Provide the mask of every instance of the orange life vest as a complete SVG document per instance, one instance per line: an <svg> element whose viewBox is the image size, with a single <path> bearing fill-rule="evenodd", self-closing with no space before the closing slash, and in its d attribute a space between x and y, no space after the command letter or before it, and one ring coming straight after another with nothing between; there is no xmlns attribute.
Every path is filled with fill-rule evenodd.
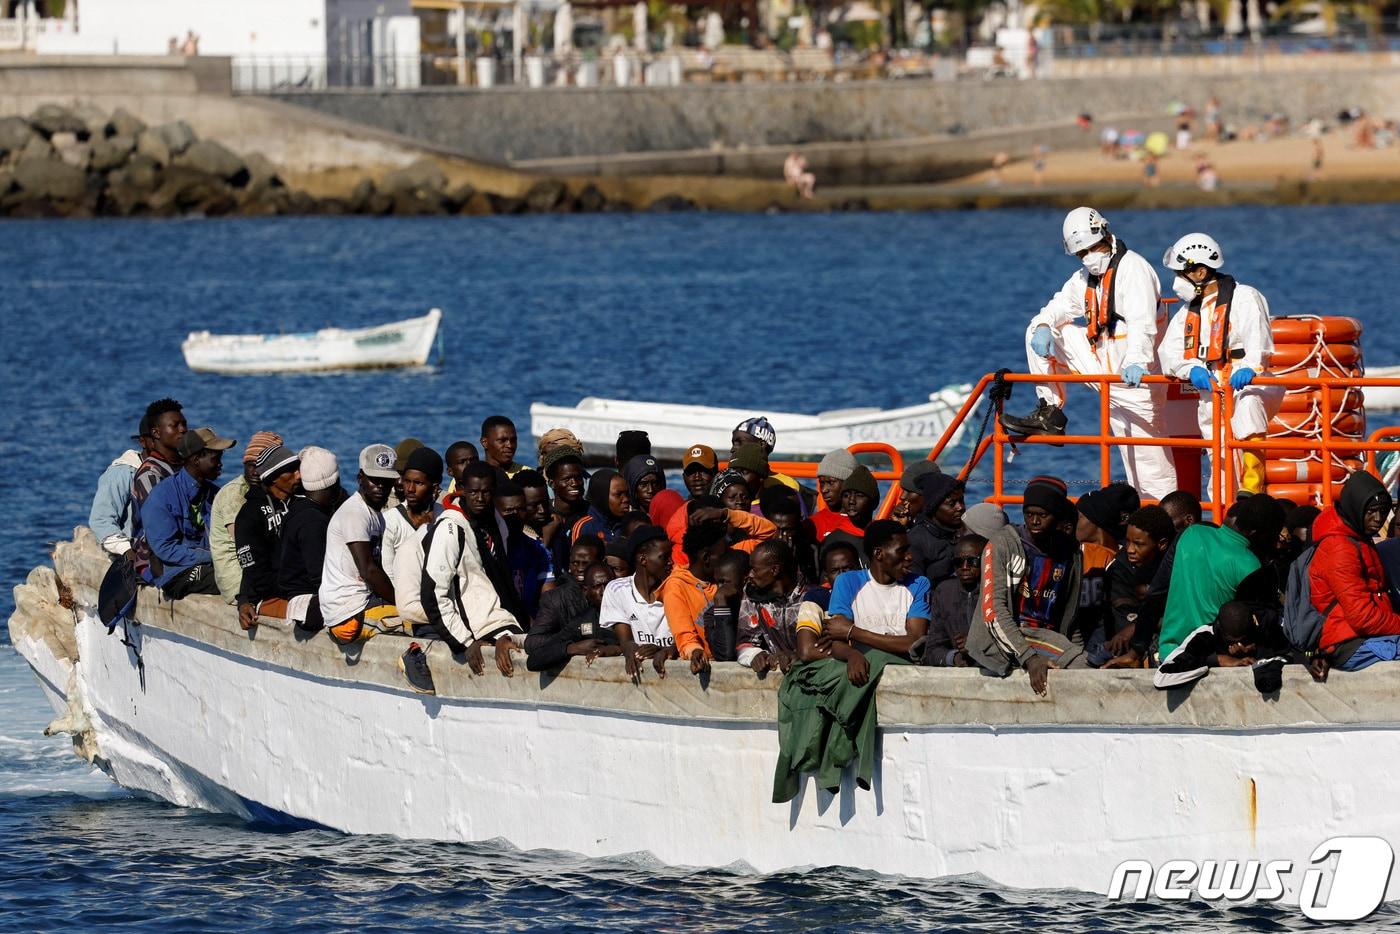
<svg viewBox="0 0 1400 934"><path fill-rule="evenodd" d="M1127 251L1126 244L1119 238L1115 238L1115 249L1108 268L1101 277L1088 275L1084 300L1085 313L1087 320L1087 337L1091 344L1096 343L1101 335L1113 336L1117 321L1122 319L1116 314L1115 303L1115 274L1119 263ZM1099 286L1102 282L1103 301L1099 299Z"/></svg>
<svg viewBox="0 0 1400 934"><path fill-rule="evenodd" d="M1235 280L1227 275L1216 273L1187 307L1184 334L1184 360L1200 360L1207 364L1223 364L1228 358L1229 320L1229 311L1235 289ZM1206 353L1203 358L1200 354L1199 349L1201 334L1201 309L1208 300L1214 305Z"/></svg>

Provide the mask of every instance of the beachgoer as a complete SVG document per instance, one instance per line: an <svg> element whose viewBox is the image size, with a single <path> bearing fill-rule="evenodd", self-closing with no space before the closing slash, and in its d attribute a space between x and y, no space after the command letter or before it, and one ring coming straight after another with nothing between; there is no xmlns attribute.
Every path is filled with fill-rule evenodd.
<svg viewBox="0 0 1400 934"><path fill-rule="evenodd" d="M1172 288L1183 305L1172 318L1158 351L1163 373L1190 383L1201 395L1196 411L1202 438L1213 438L1213 395L1227 378L1234 393L1234 409L1231 421L1232 434L1238 440L1256 440L1266 436L1270 421L1280 408L1285 392L1284 387L1252 385L1257 375L1266 375L1274 348L1267 300L1259 291L1220 271L1224 265L1223 252L1216 241L1204 233L1193 233L1179 239L1163 257L1164 266L1176 272ZM1239 455L1239 488L1253 493L1262 492L1267 484L1262 456L1254 451L1242 450Z"/></svg>
<svg viewBox="0 0 1400 934"><path fill-rule="evenodd" d="M143 414L138 427L138 433L131 438L139 444L139 450L127 450L111 462L100 476L90 509L89 526L102 549L115 559L133 560L134 556L132 540L133 525L132 480L143 459L150 444L148 421Z"/></svg>
<svg viewBox="0 0 1400 934"><path fill-rule="evenodd" d="M675 655L675 641L671 633L661 595L661 587L672 571L671 550L665 531L657 527L647 526L635 532L630 542L634 574L610 582L604 591L599 612L599 626L614 630L621 648L627 674L636 682L640 682L640 666L648 658L653 658L658 672L664 676L664 660Z"/></svg>
<svg viewBox="0 0 1400 934"><path fill-rule="evenodd" d="M370 444L360 452L356 492L348 497L332 516L326 531L324 562L318 594L320 611L331 638L339 644L346 645L377 635L382 622L395 615L393 586L381 563L380 550L385 524L382 510L400 477L394 468L396 457L394 450L385 444Z"/></svg>
<svg viewBox="0 0 1400 934"><path fill-rule="evenodd" d="M1159 187L1160 183L1158 176L1158 158L1156 154L1150 151L1146 151L1142 157L1144 178L1144 185L1149 188L1154 188Z"/></svg>
<svg viewBox="0 0 1400 934"><path fill-rule="evenodd" d="M482 422L480 442L483 460L503 473L507 477L513 478L525 466L515 461L518 439L516 428L512 420L502 415L491 415Z"/></svg>
<svg viewBox="0 0 1400 934"><path fill-rule="evenodd" d="M537 615L542 594L556 586L549 549L539 540L530 536L525 521L525 490L510 479L498 485L495 495L495 508L506 526L506 556L515 590L523 603L526 615L531 621Z"/></svg>
<svg viewBox="0 0 1400 934"><path fill-rule="evenodd" d="M683 482L691 497L708 495L718 470L718 461L716 452L711 447L704 445L694 445L689 448L683 462Z"/></svg>
<svg viewBox="0 0 1400 934"><path fill-rule="evenodd" d="M438 497L444 467L442 458L431 448L420 446L409 453L400 471L401 502L383 511L385 526L381 543L381 563L394 585L396 596L406 588L418 588L420 575L419 562L411 563L405 579L399 579L398 549L420 546L419 530L430 524L441 512L443 507Z"/></svg>
<svg viewBox="0 0 1400 934"><path fill-rule="evenodd" d="M219 488L215 482L221 472L223 451L237 444L206 427L187 431L182 436L177 453L183 468L154 486L141 508L142 524L150 554L150 562L144 579L160 588L168 599L179 599L190 594L218 594L209 544L209 531L213 500Z"/></svg>
<svg viewBox="0 0 1400 934"><path fill-rule="evenodd" d="M174 475L180 465L179 446L187 430L187 425L180 403L174 399L166 398L149 403L145 412L145 420L149 428L150 442L145 456L133 475L131 493L132 537L135 569L142 579L148 579L150 551L144 532L142 514L144 504L153 488L161 481Z"/></svg>
<svg viewBox="0 0 1400 934"><path fill-rule="evenodd" d="M651 503L656 494L667 487L664 472L657 461L650 454L633 456L624 466L623 473L632 508L649 513Z"/></svg>
<svg viewBox="0 0 1400 934"><path fill-rule="evenodd" d="M1165 437L1162 387L1143 386L1142 378L1157 371L1157 336L1165 322L1159 315L1159 281L1150 264L1110 232L1107 219L1090 207L1079 207L1068 213L1063 224L1063 248L1083 264L1031 321L1025 336L1029 371L1040 376L1053 373L1114 374L1124 383L1110 391L1110 429L1114 435L1136 437ZM1122 444L1119 448L1129 484L1151 497L1162 497L1177 487L1173 461L1161 447ZM1061 385L1040 384L1035 388L1039 401L1036 410L1026 417L1002 416L1002 425L1013 435L1063 434L1067 421L1063 411L1064 393ZM1088 319L1087 327L1073 323L1082 316Z"/></svg>
<svg viewBox="0 0 1400 934"><path fill-rule="evenodd" d="M669 629L673 636L677 657L687 661L693 675L708 670L712 655L705 632L703 614L714 602L716 591L714 565L727 549L726 531L723 525L716 523L691 524L685 533L682 546L688 561L685 566L674 566L660 590Z"/></svg>
<svg viewBox="0 0 1400 934"><path fill-rule="evenodd" d="M1049 669L1088 667L1082 648L1069 638L1078 604L1083 561L1076 541L1055 526L1068 500L1063 482L1051 477L1036 477L1027 485L1023 498L1023 526L1010 526L1003 511L989 503L978 504L964 513L964 526L988 540L982 555L981 612L973 617L965 648L971 658L990 673L1003 678L1018 668L1026 670L1033 692L1046 694Z"/></svg>
<svg viewBox="0 0 1400 934"><path fill-rule="evenodd" d="M1033 187L1038 188L1043 186L1048 148L1042 143L1038 143L1033 147L1032 170Z"/></svg>
<svg viewBox="0 0 1400 934"><path fill-rule="evenodd" d="M525 638L526 663L528 671L544 671L562 667L571 657L583 657L590 663L598 657L613 657L622 654L613 630L599 626L599 613L604 591L613 578L606 565L595 563L585 569L582 585L572 582L543 594L538 615Z"/></svg>
<svg viewBox="0 0 1400 934"><path fill-rule="evenodd" d="M258 431L252 436L245 447L240 474L220 489L213 503L209 535L215 577L219 590L229 605L235 604L242 584L243 571L235 542L235 523L250 490L258 486L256 460L264 452L283 443L281 436L272 431Z"/></svg>
<svg viewBox="0 0 1400 934"><path fill-rule="evenodd" d="M742 601L740 605L737 641L737 662L761 674L774 668L787 673L797 658L796 626L806 590L799 581L795 556L785 542L774 540L759 545L752 554Z"/></svg>
<svg viewBox="0 0 1400 934"><path fill-rule="evenodd" d="M1121 550L1109 568L1107 582L1110 627L1106 647L1110 659L1101 667L1108 668L1140 667L1158 633L1160 610L1157 601L1148 599L1150 587L1176 534L1170 515L1159 505L1140 508L1129 517Z"/></svg>
<svg viewBox="0 0 1400 934"><path fill-rule="evenodd" d="M299 455L280 444L260 452L255 464L257 484L250 488L235 521L234 538L238 563L242 572L240 585L236 593L240 626L246 631L254 628L260 615L284 618L287 604L278 582L282 548L282 532L292 496L299 486L301 479Z"/></svg>
<svg viewBox="0 0 1400 934"><path fill-rule="evenodd" d="M1166 604L1159 637L1159 655L1165 659L1195 630L1211 623L1225 603L1235 600L1241 583L1261 568L1261 557L1268 557L1276 548L1286 515L1279 502L1266 495L1256 494L1236 504L1224 526L1218 527L1197 522L1180 533L1172 549L1172 565Z"/></svg>
<svg viewBox="0 0 1400 934"><path fill-rule="evenodd" d="M1325 150L1321 138L1314 138L1312 142L1312 157L1311 168L1308 177L1310 182L1320 181L1323 176L1322 172L1325 158Z"/></svg>
<svg viewBox="0 0 1400 934"><path fill-rule="evenodd" d="M1332 666L1347 671L1357 671L1379 661L1392 661L1400 657L1400 617L1390 599L1385 569L1374 540L1393 510L1393 499L1382 483L1371 474L1359 469L1348 477L1337 500L1320 514L1312 529L1317 545L1309 569L1312 605L1325 616L1318 649L1329 656Z"/></svg>
<svg viewBox="0 0 1400 934"><path fill-rule="evenodd" d="M944 667L969 667L975 664L965 651L967 635L980 598L980 563L986 540L974 533L965 535L957 540L952 549L953 577L940 581L932 590L930 600L931 615L928 635L922 654L922 665Z"/></svg>
<svg viewBox="0 0 1400 934"><path fill-rule="evenodd" d="M930 615L928 580L912 571L912 554L905 530L892 520L876 520L865 528L863 542L868 568L844 573L835 579L823 633L833 642L859 643L862 647L877 649L902 657L908 657L911 647L926 636Z"/></svg>
<svg viewBox="0 0 1400 934"><path fill-rule="evenodd" d="M332 516L348 497L341 485L336 455L323 448L308 445L299 452L301 475L301 494L293 496L282 525L278 588L288 598L288 616L298 627L311 632L319 631L324 625L318 597L325 558L327 531Z"/></svg>
<svg viewBox="0 0 1400 934"><path fill-rule="evenodd" d="M809 169L807 161L798 151L794 150L789 153L784 162L783 171L785 182L792 187L799 196L804 199L810 199L814 196L815 176Z"/></svg>

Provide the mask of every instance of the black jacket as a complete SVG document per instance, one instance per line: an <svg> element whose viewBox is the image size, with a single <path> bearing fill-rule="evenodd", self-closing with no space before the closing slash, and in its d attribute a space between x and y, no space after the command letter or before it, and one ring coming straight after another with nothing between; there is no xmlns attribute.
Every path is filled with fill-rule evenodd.
<svg viewBox="0 0 1400 934"><path fill-rule="evenodd" d="M958 530L945 527L924 515L920 515L908 530L908 538L913 558L914 572L922 575L929 580L931 588L937 588L940 583L953 577L953 556Z"/></svg>
<svg viewBox="0 0 1400 934"><path fill-rule="evenodd" d="M954 578L943 581L935 587L931 596L931 618L923 656L923 664L930 666L951 666L950 655L956 651L954 639L959 636L965 637L969 631L972 617L980 602L980 588L976 585L970 590L965 589L960 581Z"/></svg>
<svg viewBox="0 0 1400 934"><path fill-rule="evenodd" d="M235 520L234 537L237 558L242 570L242 577L237 599L238 604L250 603L255 605L265 599L283 595L278 579L281 560L281 545L283 524L289 510L289 503L272 496L261 486L250 486L246 499Z"/></svg>
<svg viewBox="0 0 1400 934"><path fill-rule="evenodd" d="M540 671L561 667L569 660L568 645L588 637L604 642L616 642L612 629L603 629L597 626L598 610L588 603L582 589L571 576L566 576L565 581L552 590L541 595L539 611L525 639L526 665L528 671ZM592 623L592 632L585 635L583 629Z"/></svg>
<svg viewBox="0 0 1400 934"><path fill-rule="evenodd" d="M316 594L319 590L324 560L327 527L336 507L322 507L313 500L301 495L292 497L287 513L282 520L280 566L277 573L277 587L281 594L289 598L305 594Z"/></svg>

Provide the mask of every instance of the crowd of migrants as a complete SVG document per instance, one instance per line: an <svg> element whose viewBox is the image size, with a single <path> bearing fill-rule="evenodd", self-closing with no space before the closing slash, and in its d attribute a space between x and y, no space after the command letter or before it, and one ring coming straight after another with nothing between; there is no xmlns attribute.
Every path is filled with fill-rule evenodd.
<svg viewBox="0 0 1400 934"><path fill-rule="evenodd" d="M165 398L147 407L137 436L145 451L124 453L102 476L89 523L120 570L176 599L192 593L222 594L249 630L263 617L283 617L346 646L386 631L443 641L478 674L484 670L483 644L493 645L496 668L509 677L521 650L530 671L557 668L575 657L622 656L633 679L676 658L700 675L716 660L815 678L814 669L861 687L889 662L979 668L1001 677L1024 669L1035 692L1045 694L1049 669L1155 667L1158 687L1186 684L1216 667L1252 666L1261 692L1277 691L1285 663L1302 663L1320 680L1332 667L1353 671L1400 655L1400 619L1393 589L1400 580L1400 538L1375 543L1393 508L1390 493L1372 474L1357 471L1346 480L1336 504L1322 511L1267 496L1262 458L1240 451L1240 496L1219 527L1204 521L1200 500L1177 487L1176 469L1162 447L1119 444L1126 480L1071 500L1064 481L1046 475L1026 485L1020 525L988 502L965 508L965 483L926 460L904 470L892 519L875 519L881 493L871 471L842 448L820 459L815 490L769 467L777 433L762 416L737 425L723 470L717 451L697 443L683 456L683 493L669 488L644 431L622 431L612 451L614 468L587 472L584 446L565 428L539 437L536 468L518 463L516 426L499 414L482 423L478 444L457 440L441 455L414 439L364 448L348 495L334 454L315 445L294 452L272 431L257 432L244 448L242 476L219 489L222 454L235 444L207 428L188 430L179 403ZM1263 437L1284 391L1263 383L1273 350L1267 300L1225 273L1222 247L1204 232L1182 236L1162 257L1183 307L1167 322L1156 272L1090 207L1079 207L1063 220L1063 248L1082 265L1031 321L1024 336L1030 373L1114 374L1107 410L1115 436L1164 437L1160 373L1195 387L1202 436L1212 433L1212 395L1226 381L1234 392L1233 435L1246 441ZM1000 419L1011 435L1064 433L1062 385L1038 385L1036 411ZM414 690L434 691L426 654L414 640L400 660Z"/></svg>

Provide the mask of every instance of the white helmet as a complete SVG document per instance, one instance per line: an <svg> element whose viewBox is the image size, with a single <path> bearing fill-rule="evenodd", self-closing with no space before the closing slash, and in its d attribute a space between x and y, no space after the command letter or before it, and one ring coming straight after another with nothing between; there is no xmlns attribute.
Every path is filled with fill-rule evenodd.
<svg viewBox="0 0 1400 934"><path fill-rule="evenodd" d="M1063 223L1062 233L1065 252L1069 255L1073 255L1098 243L1109 235L1109 225L1107 219L1094 209L1089 207L1078 207L1068 213Z"/></svg>
<svg viewBox="0 0 1400 934"><path fill-rule="evenodd" d="M1166 268L1176 271L1183 271L1190 265L1203 265L1215 270L1221 269L1223 265L1223 252L1217 242L1205 233L1191 233L1181 238L1164 254L1163 263Z"/></svg>

